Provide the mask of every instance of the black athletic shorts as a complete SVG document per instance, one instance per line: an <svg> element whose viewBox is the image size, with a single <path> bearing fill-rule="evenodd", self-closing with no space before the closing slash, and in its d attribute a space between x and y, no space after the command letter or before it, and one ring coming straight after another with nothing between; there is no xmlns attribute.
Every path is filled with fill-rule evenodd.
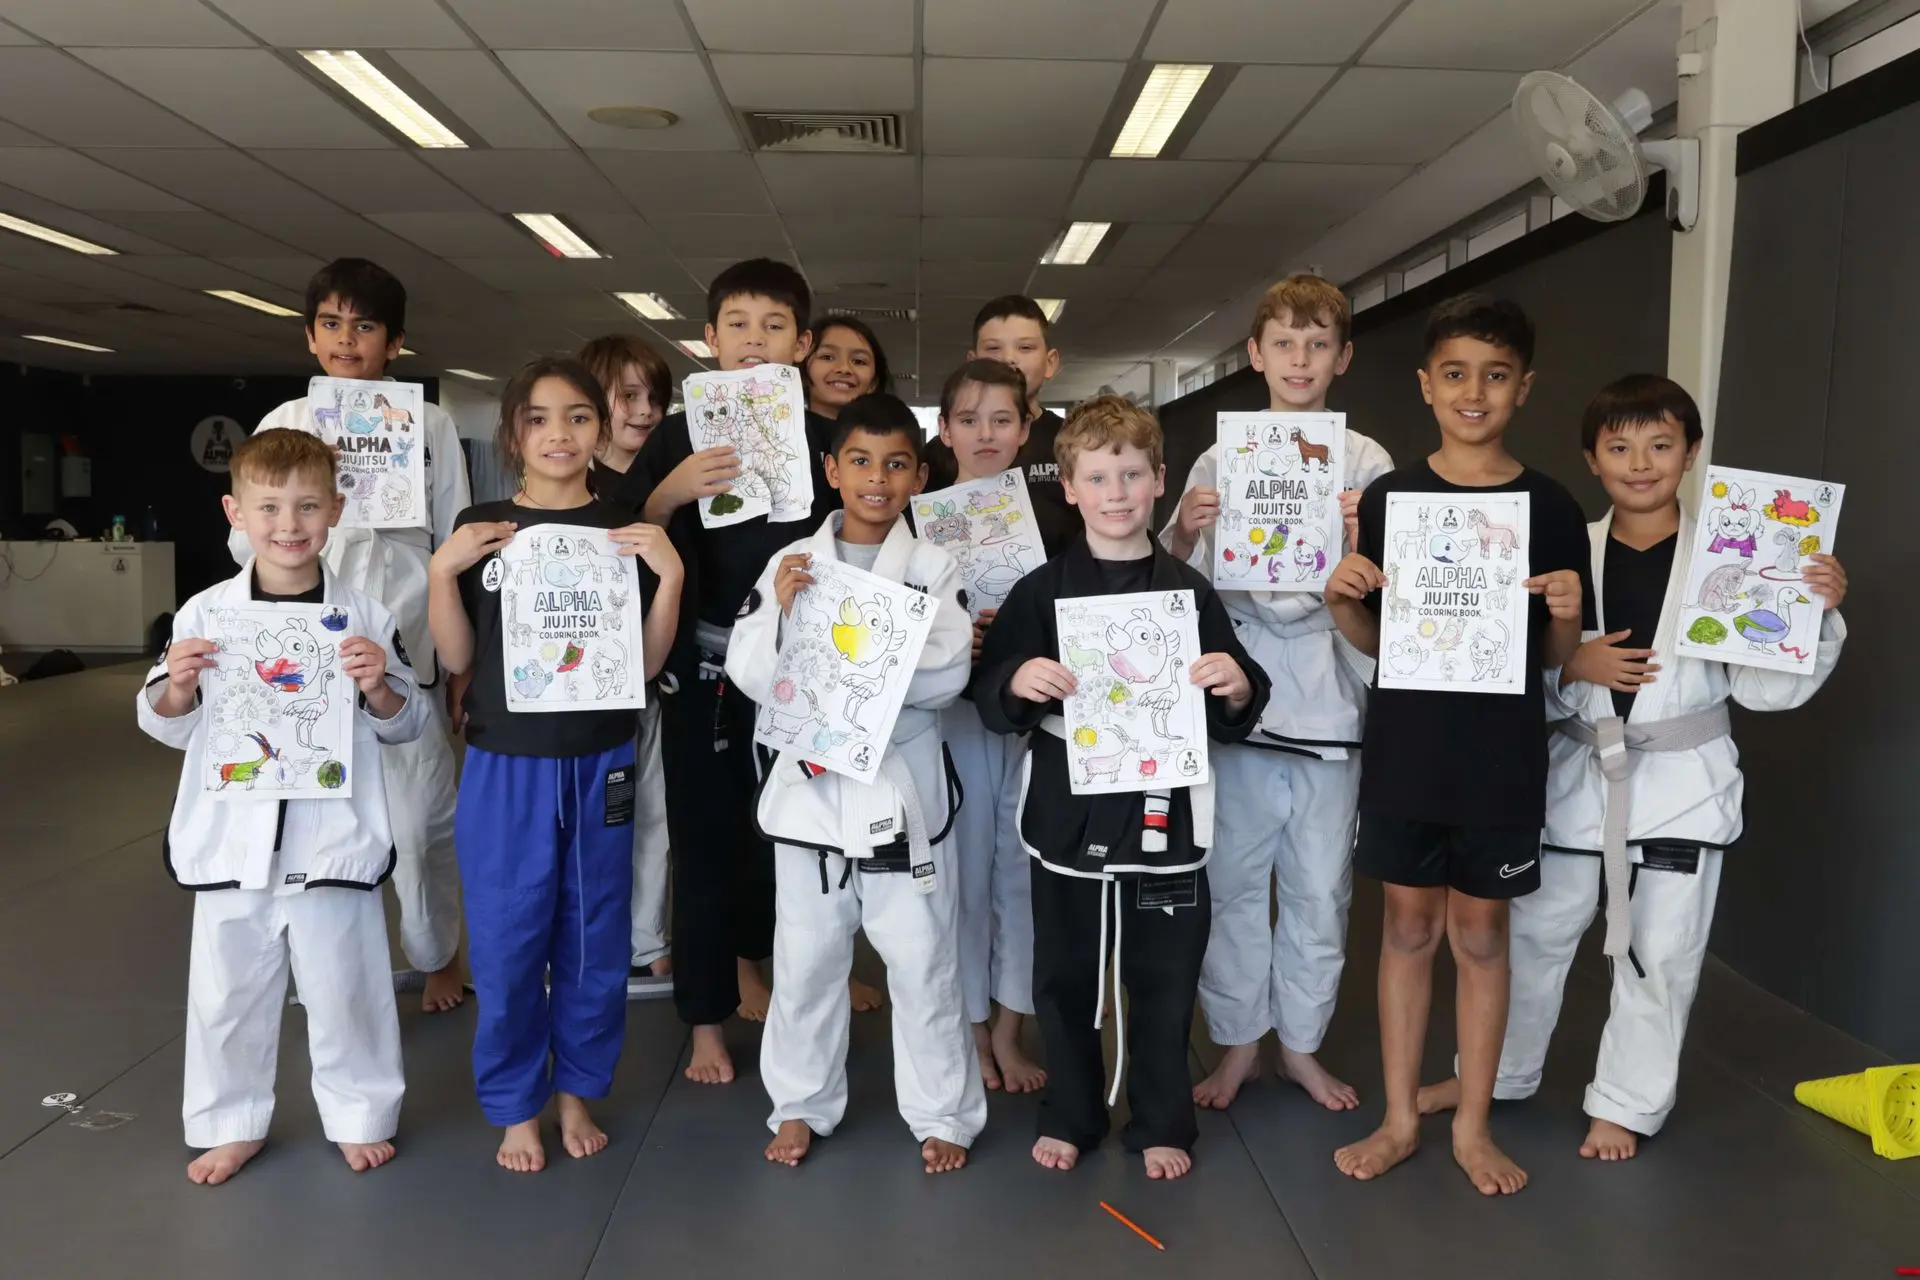
<svg viewBox="0 0 1920 1280"><path fill-rule="evenodd" d="M1467 827L1365 813L1360 816L1355 862L1358 872L1386 883L1414 887L1448 887L1470 896L1494 901L1528 895L1540 886L1540 828Z"/></svg>

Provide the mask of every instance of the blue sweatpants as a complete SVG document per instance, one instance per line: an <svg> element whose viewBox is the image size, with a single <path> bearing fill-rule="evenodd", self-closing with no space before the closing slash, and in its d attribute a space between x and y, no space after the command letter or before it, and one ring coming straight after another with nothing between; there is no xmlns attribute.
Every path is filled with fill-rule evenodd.
<svg viewBox="0 0 1920 1280"><path fill-rule="evenodd" d="M479 1008L472 1063L480 1106L490 1122L503 1127L535 1118L556 1089L588 1099L607 1096L624 1038L629 960L634 752L631 741L604 753L568 758L510 756L468 747L460 784L455 833L469 937L469 961Z"/></svg>

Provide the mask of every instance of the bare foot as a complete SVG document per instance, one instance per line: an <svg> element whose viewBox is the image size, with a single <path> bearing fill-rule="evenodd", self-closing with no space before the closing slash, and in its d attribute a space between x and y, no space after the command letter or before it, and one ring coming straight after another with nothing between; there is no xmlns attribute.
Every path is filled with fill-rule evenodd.
<svg viewBox="0 0 1920 1280"><path fill-rule="evenodd" d="M664 955L653 961L649 967L652 977L670 977L673 969L671 955Z"/></svg>
<svg viewBox="0 0 1920 1280"><path fill-rule="evenodd" d="M855 978L849 977L849 998L854 1012L864 1012L875 1011L884 1007L885 999L881 991Z"/></svg>
<svg viewBox="0 0 1920 1280"><path fill-rule="evenodd" d="M1064 1172L1073 1169L1077 1163L1079 1151L1073 1144L1054 1138L1040 1137L1032 1149L1032 1158L1043 1167Z"/></svg>
<svg viewBox="0 0 1920 1280"><path fill-rule="evenodd" d="M999 1019L992 1030L992 1053L1008 1093L1036 1092L1046 1085L1047 1072L1026 1056L1020 1044L1020 1027L1024 1015L1002 1008Z"/></svg>
<svg viewBox="0 0 1920 1280"><path fill-rule="evenodd" d="M1462 1086L1455 1076L1437 1084L1422 1086L1417 1093L1417 1111L1422 1116L1448 1111L1458 1108Z"/></svg>
<svg viewBox="0 0 1920 1280"><path fill-rule="evenodd" d="M737 978L740 1000L736 1011L741 1018L749 1021L764 1022L767 1018L771 996L770 988L762 976L757 962L737 958Z"/></svg>
<svg viewBox="0 0 1920 1280"><path fill-rule="evenodd" d="M972 1030L980 1072L984 1086L989 1090L998 1090L1002 1088L1002 1079L997 1068L992 1033L988 1023L972 1023Z"/></svg>
<svg viewBox="0 0 1920 1280"><path fill-rule="evenodd" d="M1191 1170L1192 1164L1190 1153L1182 1149L1171 1147L1150 1147L1143 1151L1147 1176L1151 1179L1173 1180L1184 1176Z"/></svg>
<svg viewBox="0 0 1920 1280"><path fill-rule="evenodd" d="M264 1139L224 1144L207 1150L189 1164L187 1173L191 1182L206 1185L218 1185L226 1181L236 1173L264 1147Z"/></svg>
<svg viewBox="0 0 1920 1280"><path fill-rule="evenodd" d="M922 1145L921 1152L926 1173L933 1174L957 1170L965 1166L968 1155L967 1149L938 1138L929 1138Z"/></svg>
<svg viewBox="0 0 1920 1280"><path fill-rule="evenodd" d="M684 1073L687 1079L704 1084L730 1084L735 1077L734 1065L724 1043L721 1025L696 1025L692 1031L692 1058Z"/></svg>
<svg viewBox="0 0 1920 1280"><path fill-rule="evenodd" d="M1514 1195L1527 1184L1528 1175L1498 1148L1485 1132L1464 1137L1456 1131L1453 1142L1455 1160L1480 1192L1485 1196Z"/></svg>
<svg viewBox="0 0 1920 1280"><path fill-rule="evenodd" d="M1229 1047L1212 1073L1192 1089L1193 1102L1198 1106L1224 1110L1232 1104L1242 1086L1259 1075L1259 1041Z"/></svg>
<svg viewBox="0 0 1920 1280"><path fill-rule="evenodd" d="M608 1145L608 1137L592 1120L583 1099L565 1092L557 1092L557 1106L564 1147L570 1156L581 1158L596 1154Z"/></svg>
<svg viewBox="0 0 1920 1280"><path fill-rule="evenodd" d="M507 1127L495 1161L502 1167L514 1172L537 1173L545 1168L545 1153L539 1130L538 1116L532 1119Z"/></svg>
<svg viewBox="0 0 1920 1280"><path fill-rule="evenodd" d="M1580 1155L1585 1158L1596 1158L1605 1162L1625 1161L1635 1157L1639 1135L1612 1122L1596 1118L1592 1120L1588 1134L1580 1149Z"/></svg>
<svg viewBox="0 0 1920 1280"><path fill-rule="evenodd" d="M1371 1180L1384 1174L1414 1154L1419 1145L1418 1125L1398 1131L1384 1124L1375 1133L1357 1143L1338 1149L1334 1157L1336 1166L1341 1172L1361 1181Z"/></svg>
<svg viewBox="0 0 1920 1280"><path fill-rule="evenodd" d="M813 1134L804 1121L790 1120L782 1123L777 1130L774 1137L765 1150L765 1156L768 1161L780 1163L796 1168L809 1151Z"/></svg>
<svg viewBox="0 0 1920 1280"><path fill-rule="evenodd" d="M1317 1060L1313 1054L1292 1050L1282 1043L1277 1074L1301 1087L1317 1103L1328 1110L1339 1112L1357 1108L1360 1100L1354 1087L1333 1076Z"/></svg>
<svg viewBox="0 0 1920 1280"><path fill-rule="evenodd" d="M422 1011L429 1014L450 1010L464 1003L466 992L456 959L441 969L428 973L421 1000Z"/></svg>
<svg viewBox="0 0 1920 1280"><path fill-rule="evenodd" d="M391 1160L396 1152L391 1140L373 1143L356 1143L342 1142L337 1144L350 1168L357 1173L377 1168Z"/></svg>

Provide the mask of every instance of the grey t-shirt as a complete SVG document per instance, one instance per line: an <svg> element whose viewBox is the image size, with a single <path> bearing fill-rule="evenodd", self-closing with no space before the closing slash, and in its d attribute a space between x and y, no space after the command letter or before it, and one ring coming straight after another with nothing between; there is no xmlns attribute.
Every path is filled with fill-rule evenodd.
<svg viewBox="0 0 1920 1280"><path fill-rule="evenodd" d="M841 560L863 570L871 571L876 563L882 544L852 544L836 538L835 543L836 552Z"/></svg>

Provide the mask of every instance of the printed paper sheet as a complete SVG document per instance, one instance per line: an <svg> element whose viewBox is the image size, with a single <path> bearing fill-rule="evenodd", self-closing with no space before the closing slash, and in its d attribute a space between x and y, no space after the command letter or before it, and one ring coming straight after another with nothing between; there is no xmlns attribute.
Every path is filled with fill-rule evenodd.
<svg viewBox="0 0 1920 1280"><path fill-rule="evenodd" d="M294 799L344 798L352 794L355 767L353 745L358 688L345 674L338 651L340 642L356 633L354 620L345 608L336 605L232 604L211 609L207 639L217 643L216 666L201 675L202 713L207 719L205 789L219 797Z"/></svg>
<svg viewBox="0 0 1920 1280"><path fill-rule="evenodd" d="M1395 493L1386 497L1384 573L1389 581L1381 597L1379 687L1457 692L1525 694L1529 594L1521 584L1528 578L1529 494L1494 492L1482 496L1459 493Z"/></svg>
<svg viewBox="0 0 1920 1280"><path fill-rule="evenodd" d="M799 370L791 366L766 364L740 370L697 373L684 379L683 395L690 438L694 451L728 444L739 452L742 472L730 491L699 502L702 526L716 528L764 516L777 523L809 518L814 496L805 429L804 394Z"/></svg>
<svg viewBox="0 0 1920 1280"><path fill-rule="evenodd" d="M638 568L632 556L621 556L605 529L566 525L538 525L512 538L483 570L483 584L499 592L507 708L514 712L550 712L639 708L645 706L645 667L642 651L643 612L638 590Z"/></svg>
<svg viewBox="0 0 1920 1280"><path fill-rule="evenodd" d="M309 382L309 404L320 437L339 448L337 482L346 499L340 527L374 528L423 528L430 525L424 459L424 396L420 384L316 377Z"/></svg>
<svg viewBox="0 0 1920 1280"><path fill-rule="evenodd" d="M1075 673L1077 690L1064 704L1070 787L1073 795L1153 790L1198 784L1210 777L1203 690L1190 683L1190 666L1200 654L1195 593L1183 590L1061 599L1055 603L1061 662Z"/></svg>
<svg viewBox="0 0 1920 1280"><path fill-rule="evenodd" d="M913 498L915 529L921 538L947 550L958 562L966 588L969 614L977 619L982 609L998 608L1016 582L1047 558L1022 470L1016 468Z"/></svg>
<svg viewBox="0 0 1920 1280"><path fill-rule="evenodd" d="M1342 554L1343 523L1338 498L1344 470L1346 441L1345 414L1333 413L1222 412L1217 415L1221 512L1214 531L1212 581L1222 590L1321 591Z"/></svg>

